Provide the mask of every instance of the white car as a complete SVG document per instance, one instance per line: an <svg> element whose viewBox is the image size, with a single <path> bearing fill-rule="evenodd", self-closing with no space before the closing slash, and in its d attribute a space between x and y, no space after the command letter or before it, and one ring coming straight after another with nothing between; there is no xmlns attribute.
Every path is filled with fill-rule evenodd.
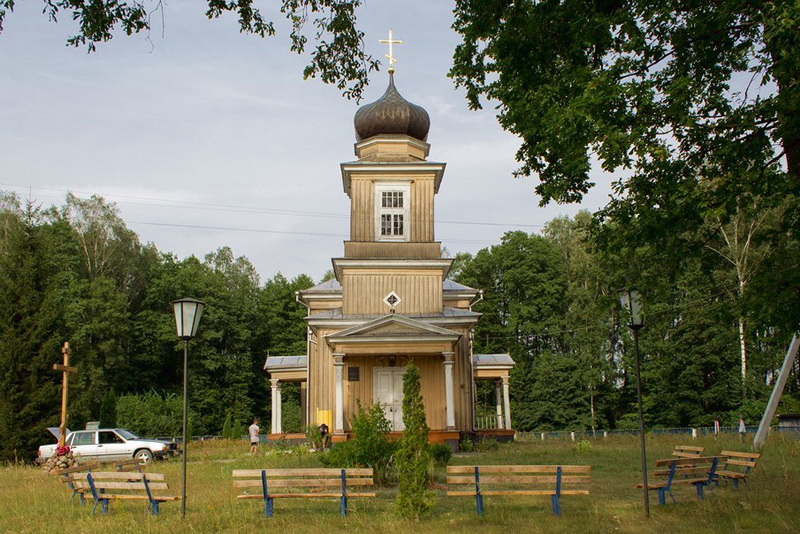
<svg viewBox="0 0 800 534"><path fill-rule="evenodd" d="M111 461L134 458L149 462L156 458L164 458L170 455L178 454L177 444L173 442L143 439L124 429L99 429L93 430L67 431L66 445L70 447L74 457L79 461L84 460ZM43 462L53 455L58 444L39 446L39 462ZM51 427L49 431L59 438L59 428Z"/></svg>

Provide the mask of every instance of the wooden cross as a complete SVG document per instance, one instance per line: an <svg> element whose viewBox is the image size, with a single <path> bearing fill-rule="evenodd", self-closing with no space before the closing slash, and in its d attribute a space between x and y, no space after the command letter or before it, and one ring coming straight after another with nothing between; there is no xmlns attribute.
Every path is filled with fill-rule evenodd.
<svg viewBox="0 0 800 534"><path fill-rule="evenodd" d="M391 29L389 31L389 40L380 39L379 43L389 45L389 53L385 56L389 61L389 72L394 72L393 64L397 62L393 55L393 44L401 44L405 43L401 40L393 40L393 33Z"/></svg>
<svg viewBox="0 0 800 534"><path fill-rule="evenodd" d="M60 432L59 443L59 447L63 447L66 438L67 426L67 409L68 387L68 381L69 373L77 373L78 368L69 366L69 357L71 353L68 342L65 342L62 350L63 358L63 365L59 364L54 364L53 369L57 371L61 371L63 374L62 399Z"/></svg>

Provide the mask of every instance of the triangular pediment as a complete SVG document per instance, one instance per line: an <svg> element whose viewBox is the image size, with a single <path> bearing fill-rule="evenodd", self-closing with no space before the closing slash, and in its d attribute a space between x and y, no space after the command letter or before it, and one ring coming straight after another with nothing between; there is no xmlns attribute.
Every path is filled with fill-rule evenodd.
<svg viewBox="0 0 800 534"><path fill-rule="evenodd" d="M450 330L426 323L422 321L395 314L390 314L341 331L331 336L342 340L363 337L406 336L440 337L447 338L460 337L460 335Z"/></svg>

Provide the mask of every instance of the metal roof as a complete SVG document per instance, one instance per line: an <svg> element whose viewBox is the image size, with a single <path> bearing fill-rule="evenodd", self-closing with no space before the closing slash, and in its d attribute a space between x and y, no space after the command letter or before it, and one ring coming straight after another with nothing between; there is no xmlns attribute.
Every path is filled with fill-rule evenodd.
<svg viewBox="0 0 800 534"><path fill-rule="evenodd" d="M473 363L476 368L509 368L514 367L515 363L509 354L473 354Z"/></svg>
<svg viewBox="0 0 800 534"><path fill-rule="evenodd" d="M307 355L298 355L294 356L269 356L265 362L264 369L276 370L281 369L288 369L301 368L305 369L307 367L308 357Z"/></svg>

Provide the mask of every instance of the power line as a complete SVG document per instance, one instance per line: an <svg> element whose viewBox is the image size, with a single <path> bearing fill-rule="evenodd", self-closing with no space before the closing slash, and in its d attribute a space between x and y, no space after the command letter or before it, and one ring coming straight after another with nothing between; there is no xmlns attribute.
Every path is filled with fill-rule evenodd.
<svg viewBox="0 0 800 534"><path fill-rule="evenodd" d="M0 186L32 190L53 191L61 193L75 193L83 195L98 195L104 198L117 198L146 201L144 202L119 202L125 204L159 207L179 207L185 209L228 211L247 213L257 213L277 215L328 218L349 219L351 215L336 213L330 213L314 211L289 210L273 208L264 208L226 204L187 201L164 198L147 197L116 194L108 194L93 192L68 190L55 188L36 187L14 184L0 183ZM508 223L492 222L470 221L436 220L440 224L504 227L531 228L543 228L547 225L541 224ZM158 202L167 204L155 204L151 202Z"/></svg>

